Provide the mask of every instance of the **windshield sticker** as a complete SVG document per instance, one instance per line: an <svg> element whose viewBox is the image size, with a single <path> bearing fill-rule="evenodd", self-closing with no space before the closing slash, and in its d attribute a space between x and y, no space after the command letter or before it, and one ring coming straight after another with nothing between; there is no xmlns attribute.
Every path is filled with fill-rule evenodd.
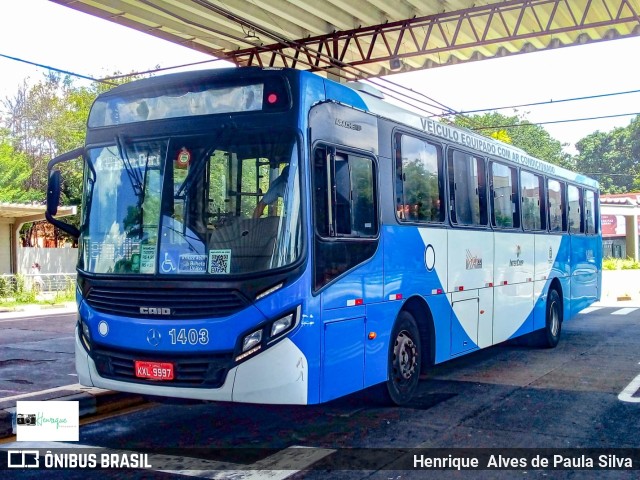
<svg viewBox="0 0 640 480"><path fill-rule="evenodd" d="M164 258L160 265L160 272L166 274L171 273L175 273L177 269L176 263L172 257L170 256L168 252L164 252Z"/></svg>
<svg viewBox="0 0 640 480"><path fill-rule="evenodd" d="M207 259L206 255L190 254L182 254L179 258L178 273L206 273Z"/></svg>
<svg viewBox="0 0 640 480"><path fill-rule="evenodd" d="M209 274L226 274L230 273L231 249L218 249L216 250L209 250Z"/></svg>
<svg viewBox="0 0 640 480"><path fill-rule="evenodd" d="M156 257L156 253L157 247L154 245L142 244L140 251L140 273L155 273Z"/></svg>
<svg viewBox="0 0 640 480"><path fill-rule="evenodd" d="M191 160L191 153L186 147L182 147L182 149L180 150L176 159L175 166L178 169L185 169L189 167Z"/></svg>

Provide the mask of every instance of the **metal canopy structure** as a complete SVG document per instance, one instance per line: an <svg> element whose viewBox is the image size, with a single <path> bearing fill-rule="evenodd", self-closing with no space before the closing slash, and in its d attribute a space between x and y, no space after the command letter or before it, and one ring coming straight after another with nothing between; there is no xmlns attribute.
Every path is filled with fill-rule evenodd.
<svg viewBox="0 0 640 480"><path fill-rule="evenodd" d="M286 67L330 73L344 80L360 79L567 46L640 35L640 0L386 0L51 0L56 3L103 18L243 66Z"/></svg>
<svg viewBox="0 0 640 480"><path fill-rule="evenodd" d="M28 222L32 222L44 220L46 207L45 205L10 203L0 202L0 223L17 223L21 225ZM73 215L77 214L77 207L73 206L67 207L59 207L58 217Z"/></svg>

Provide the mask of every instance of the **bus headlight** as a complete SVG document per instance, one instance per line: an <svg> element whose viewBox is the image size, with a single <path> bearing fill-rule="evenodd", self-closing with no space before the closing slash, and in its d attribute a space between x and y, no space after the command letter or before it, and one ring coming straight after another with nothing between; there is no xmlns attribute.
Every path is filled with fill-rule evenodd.
<svg viewBox="0 0 640 480"><path fill-rule="evenodd" d="M262 346L261 344L262 338L262 329L253 332L245 336L242 341L242 353L234 358L236 362L238 362L252 355L260 350Z"/></svg>
<svg viewBox="0 0 640 480"><path fill-rule="evenodd" d="M259 345L262 339L262 330L257 330L248 335L243 338L242 351L243 353L248 351L257 345Z"/></svg>
<svg viewBox="0 0 640 480"><path fill-rule="evenodd" d="M242 337L241 343L237 350L241 352L235 357L235 361L238 362L247 358L261 350L264 346L266 347L280 339L287 333L291 331L296 325L297 320L300 316L300 306L298 306L295 311L289 313L269 323L263 324L261 328L254 331Z"/></svg>
<svg viewBox="0 0 640 480"><path fill-rule="evenodd" d="M294 314L292 313L277 320L272 323L270 338L272 339L277 336L290 329L293 324L294 320Z"/></svg>

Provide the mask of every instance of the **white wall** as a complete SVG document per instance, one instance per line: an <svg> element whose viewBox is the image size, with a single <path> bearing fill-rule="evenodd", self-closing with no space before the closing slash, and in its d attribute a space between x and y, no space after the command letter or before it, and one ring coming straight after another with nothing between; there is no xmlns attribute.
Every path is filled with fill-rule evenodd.
<svg viewBox="0 0 640 480"><path fill-rule="evenodd" d="M40 273L44 274L57 273L75 273L76 269L78 250L77 248L28 248L18 247L18 273L27 274L31 273L31 265L36 262L40 264Z"/></svg>

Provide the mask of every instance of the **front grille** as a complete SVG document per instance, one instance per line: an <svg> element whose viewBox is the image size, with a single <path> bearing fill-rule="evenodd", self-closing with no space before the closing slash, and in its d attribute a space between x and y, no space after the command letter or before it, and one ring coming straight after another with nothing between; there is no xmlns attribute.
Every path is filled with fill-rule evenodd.
<svg viewBox="0 0 640 480"><path fill-rule="evenodd" d="M232 363L232 353L210 354L204 356L194 355L187 357L169 356L165 354L153 355L153 356L134 354L122 351L100 349L92 351L91 355L96 365L98 372L102 377L117 380L136 383L172 386L177 387L218 388L223 385L228 371ZM159 381L135 377L134 360L143 361L168 362L174 364L174 379L169 381Z"/></svg>
<svg viewBox="0 0 640 480"><path fill-rule="evenodd" d="M184 319L208 317L221 317L231 315L248 306L248 301L235 289L207 289L195 288L191 289L158 287L157 286L141 287L109 285L91 286L86 298L87 303L97 311L117 315L149 318L148 314L141 313L141 307L151 308L164 313L154 318L160 318Z"/></svg>

